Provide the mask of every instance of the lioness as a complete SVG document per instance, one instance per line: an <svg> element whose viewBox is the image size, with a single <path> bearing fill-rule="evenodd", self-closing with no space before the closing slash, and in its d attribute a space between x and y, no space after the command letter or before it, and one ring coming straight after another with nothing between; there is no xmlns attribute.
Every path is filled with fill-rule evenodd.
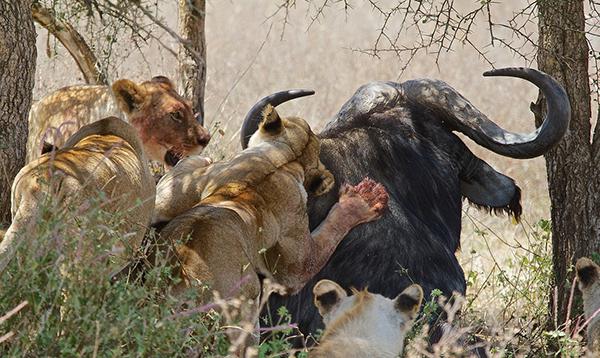
<svg viewBox="0 0 600 358"><path fill-rule="evenodd" d="M291 293L295 293L322 268L340 241L355 225L377 219L387 203L387 195L383 187L370 180L365 180L355 187L347 185L342 187L339 201L331 210L328 217L312 234L309 230L306 209L307 189L319 195L331 189L334 183L332 175L319 160L320 142L304 120L294 117L282 119L271 105L264 112L258 131L251 137L249 147L231 160L207 166L205 161L184 160L162 178L158 185L154 222L171 220L161 231L161 240L166 242L185 241L174 248L180 266L179 273L183 279L175 288L176 292L190 286L195 282L207 283L222 295L229 296L233 289L243 283L238 293L249 298L256 298L260 292L260 275L269 278L283 286Z"/></svg>
<svg viewBox="0 0 600 358"><path fill-rule="evenodd" d="M588 351L596 354L600 354L600 267L589 258L583 257L576 262L576 269L579 289L581 290L583 296L584 310L586 321L589 321L587 328L587 333Z"/></svg>
<svg viewBox="0 0 600 358"><path fill-rule="evenodd" d="M81 215L86 215L92 201L99 202L105 212L126 212L123 223L115 228L124 240L124 244L135 248L139 245L152 216L154 202L155 186L141 142L134 128L116 117L109 117L84 126L68 139L62 149L45 154L28 164L18 172L12 186L11 199L12 223L0 245L0 273L2 273L22 241L36 237L40 216L53 216L63 218L66 225L76 225L79 219L72 209L78 210Z"/></svg>
<svg viewBox="0 0 600 358"><path fill-rule="evenodd" d="M47 146L61 147L69 136L83 126L109 116L115 116L127 121L134 126L142 140L146 153L150 159L172 166L181 158L191 154L199 154L211 139L207 131L198 121L193 114L190 104L178 95L171 81L164 76L157 76L148 81L138 84L126 79L117 80L111 87L86 85L65 87L46 96L32 106L29 115L29 133L27 145L27 162L32 161L51 148Z"/></svg>
<svg viewBox="0 0 600 358"><path fill-rule="evenodd" d="M311 350L310 357L337 357L352 358L356 357L391 358L398 357L403 351L405 335L411 328L420 306L423 296L422 288L416 284L409 286L394 299L389 299L377 294L370 293L366 290L361 291L353 290L353 295L348 297L345 290L335 282L328 280L321 280L313 287L314 303L323 318L326 328L321 338L319 346Z"/></svg>

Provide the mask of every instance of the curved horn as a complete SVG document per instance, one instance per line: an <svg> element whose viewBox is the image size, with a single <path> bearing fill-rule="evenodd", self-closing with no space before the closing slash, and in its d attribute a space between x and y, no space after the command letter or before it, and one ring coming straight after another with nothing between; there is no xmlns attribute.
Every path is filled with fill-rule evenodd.
<svg viewBox="0 0 600 358"><path fill-rule="evenodd" d="M263 98L252 107L246 116L242 125L241 134L241 144L243 149L247 149L248 142L253 133L257 130L262 117L262 113L265 106L269 104L275 107L287 101L297 98L312 95L316 92L312 90L287 90L272 94Z"/></svg>
<svg viewBox="0 0 600 358"><path fill-rule="evenodd" d="M541 126L532 132L524 134L507 131L500 127L490 120L454 89L439 80L425 84L418 81L407 81L403 89L408 97L419 102L424 102L442 108L448 115L446 119L453 128L463 133L480 145L500 155L522 159L531 158L541 155L559 143L568 128L570 117L570 105L568 96L560 84L550 76L540 71L527 68L504 68L485 72L483 76L505 76L522 78L536 85L545 96L547 104L547 113Z"/></svg>

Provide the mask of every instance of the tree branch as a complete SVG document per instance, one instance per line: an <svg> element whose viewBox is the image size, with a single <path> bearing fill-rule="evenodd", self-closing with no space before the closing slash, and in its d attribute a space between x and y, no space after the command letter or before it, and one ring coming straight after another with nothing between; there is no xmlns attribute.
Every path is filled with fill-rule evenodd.
<svg viewBox="0 0 600 358"><path fill-rule="evenodd" d="M32 15L35 21L47 30L60 41L70 54L78 66L88 84L97 84L106 85L108 82L106 74L101 67L99 62L94 54L82 36L68 23L55 17L53 12L37 3L32 4Z"/></svg>
<svg viewBox="0 0 600 358"><path fill-rule="evenodd" d="M205 0L179 0L179 22L180 44L178 53L180 94L185 98L191 99L194 111L204 117L204 97L206 77L206 64L205 60L206 56L205 31Z"/></svg>

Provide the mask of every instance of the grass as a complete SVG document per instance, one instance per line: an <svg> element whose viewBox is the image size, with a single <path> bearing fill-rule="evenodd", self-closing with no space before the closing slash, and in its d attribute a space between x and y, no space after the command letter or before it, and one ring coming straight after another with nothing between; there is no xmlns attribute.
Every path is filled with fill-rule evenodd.
<svg viewBox="0 0 600 358"><path fill-rule="evenodd" d="M0 282L0 312L7 312L7 318L0 318L0 356L62 356L222 356L237 350L239 342L230 339L232 331L258 335L254 319L244 320L244 309L250 305L244 299L215 297L209 304L199 305L199 297L204 297L204 291L196 289L183 298L171 295L170 288L174 280L169 261L159 255L143 283L120 280L113 284L109 278L124 264L113 249L123 238L113 229L122 224L128 212L105 212L103 205L109 198L100 193L78 207L61 209L52 195L39 203L42 209L37 221L37 232L28 240L23 240L16 259L9 265ZM425 304L423 312L408 342L405 357L465 356L464 346L480 345L496 356L520 357L557 356L580 356L584 351L578 324L571 322L547 322L549 301L551 296L550 222L542 219L530 226L526 220L518 225L519 233L509 241L466 210L464 215L479 246L462 252L461 257L469 289L467 298L456 297L451 305L435 291ZM295 333L294 324L286 310L281 310L273 322L262 322L262 327L272 333L270 339L251 348L259 357L274 357L292 353L289 335ZM427 343L427 324L440 307L446 312L455 329L430 353ZM498 242L513 254L507 258L494 254ZM489 256L493 262L491 269L484 268L479 261ZM304 357L306 351L293 351Z"/></svg>
<svg viewBox="0 0 600 358"><path fill-rule="evenodd" d="M111 228L121 220L119 213L108 213L92 203L87 215L72 216L72 211L68 209L58 216L41 216L37 222L38 236L20 246L18 257L11 262L0 283L0 312L7 312L17 306L27 304L20 311L0 326L2 334L13 332L14 336L6 343L0 346L0 355L19 357L59 356L63 357L88 356L187 356L194 351L205 356L226 353L228 346L224 331L220 329L220 316L214 311L199 315L176 315L181 309L182 302L169 295L168 283L171 279L171 268L161 264L149 272L143 285L125 282L111 283L109 279L115 268L112 247L120 238L114 236ZM48 204L47 209L51 210L56 206ZM101 221L106 225L96 225Z"/></svg>
<svg viewBox="0 0 600 358"><path fill-rule="evenodd" d="M242 312L248 304L245 299L215 297L209 304L199 305L198 300L203 290L193 290L182 298L171 295L169 288L174 281L168 261L159 255L143 283L121 280L111 283L110 277L121 264L113 258L113 247L120 239L111 228L122 220L121 214L104 212L97 201L91 203L89 212L86 216L77 215L77 226L69 209L57 216L40 215L37 225L39 235L21 245L17 258L11 262L0 283L0 312L9 312L7 319L0 317L0 355L14 357L64 356L98 356L138 357L143 356L201 357L224 356L238 348L229 333L246 331L257 336L259 332L252 321L244 321ZM578 357L585 353L580 330L575 322L547 322L549 301L551 292L550 225L545 219L533 225L522 224L529 241L528 247L513 247L513 257L495 267L489 272L481 271L474 265L480 252L472 249L469 260L463 255L463 265L469 286L467 298L455 297L451 304L435 290L424 304L423 312L406 342L405 357L461 357L469 354L465 348L481 346L497 357L532 357L547 356ZM270 339L250 349L258 357L277 357L294 352L302 358L308 353L304 350L293 351L289 336L295 332L295 326L286 310L282 308L274 322L263 322L262 329L271 332ZM428 324L441 306L455 328L432 351L428 350L427 339ZM487 242L495 234L485 227L478 227L477 232L482 241ZM49 203L46 210L51 210L57 206Z"/></svg>

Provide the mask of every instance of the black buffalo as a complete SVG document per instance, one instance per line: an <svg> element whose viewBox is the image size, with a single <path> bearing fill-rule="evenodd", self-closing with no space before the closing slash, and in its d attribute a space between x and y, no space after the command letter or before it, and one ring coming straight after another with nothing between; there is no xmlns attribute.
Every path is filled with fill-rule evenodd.
<svg viewBox="0 0 600 358"><path fill-rule="evenodd" d="M427 298L433 289L438 289L449 297L454 290L465 295L466 285L463 271L455 255L460 244L461 222L461 206L463 198L486 210L504 212L517 218L521 215L520 190L514 180L498 172L471 152L453 131L461 132L482 146L502 155L515 158L529 158L541 155L559 142L567 129L570 117L570 107L566 93L553 78L536 70L520 68L508 68L486 72L485 76L508 76L526 79L540 88L546 99L547 115L542 125L530 134L519 134L507 132L492 122L455 90L443 82L434 80L417 80L400 83L390 82L374 82L361 87L343 107L322 133L321 160L336 178L336 188L321 197L309 197L308 206L311 230L321 222L337 199L339 185L345 182L356 183L367 176L385 185L389 193L389 210L380 220L355 228L342 242L321 272L297 295L285 297L275 295L270 299L269 310L274 318L278 307L285 305L303 333L313 333L324 326L313 302L311 289L319 279L331 279L346 288L368 288L372 292L394 298L412 282L421 284ZM247 116L242 129L242 145L245 149L249 137L256 130L262 109L268 103L275 106L290 99L308 95L314 92L294 90L276 93L263 99L254 106Z"/></svg>

